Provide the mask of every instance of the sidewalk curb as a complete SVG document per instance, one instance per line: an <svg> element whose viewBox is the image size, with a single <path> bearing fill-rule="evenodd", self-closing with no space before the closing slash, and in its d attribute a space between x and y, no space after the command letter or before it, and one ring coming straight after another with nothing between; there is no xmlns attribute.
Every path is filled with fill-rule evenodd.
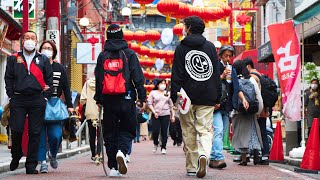
<svg viewBox="0 0 320 180"><path fill-rule="evenodd" d="M78 147L74 149L70 150L66 150L66 152L58 153L57 158L58 159L65 159L75 155L80 154L85 152L90 151L90 146L88 145L86 145L82 147ZM0 165L0 173L2 173L10 171L10 162L5 162ZM23 168L25 167L25 163L26 159L24 156L20 161L17 169Z"/></svg>
<svg viewBox="0 0 320 180"><path fill-rule="evenodd" d="M284 159L284 161L286 164L298 167L300 167L300 165L302 161L302 159L291 158L286 156Z"/></svg>

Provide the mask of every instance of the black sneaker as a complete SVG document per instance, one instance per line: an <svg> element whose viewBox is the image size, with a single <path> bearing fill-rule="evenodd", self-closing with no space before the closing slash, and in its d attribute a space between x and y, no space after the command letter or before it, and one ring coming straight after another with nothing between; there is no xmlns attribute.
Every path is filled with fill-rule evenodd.
<svg viewBox="0 0 320 180"><path fill-rule="evenodd" d="M26 170L26 174L38 174L38 171L36 170Z"/></svg>
<svg viewBox="0 0 320 180"><path fill-rule="evenodd" d="M269 163L268 159L264 160L259 160L261 161L257 164L262 165L269 165Z"/></svg>
<svg viewBox="0 0 320 180"><path fill-rule="evenodd" d="M10 170L13 171L17 169L19 165L19 160L21 159L13 158L10 164Z"/></svg>

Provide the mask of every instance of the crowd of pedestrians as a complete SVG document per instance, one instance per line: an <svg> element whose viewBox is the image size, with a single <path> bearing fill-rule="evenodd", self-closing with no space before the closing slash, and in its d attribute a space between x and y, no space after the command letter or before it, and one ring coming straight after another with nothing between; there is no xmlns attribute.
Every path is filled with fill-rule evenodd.
<svg viewBox="0 0 320 180"><path fill-rule="evenodd" d="M248 155L253 154L255 164L268 164L268 148L266 129L266 119L269 115L269 107L265 105L263 95L264 85L261 80L262 76L255 68L251 59L240 60L230 63L235 54L234 47L227 45L217 48L202 35L205 29L205 22L196 15L183 19L184 28L183 33L185 37L176 48L172 68L171 87L168 80L157 79L154 89L148 95L144 87L145 80L139 61L135 52L128 48L128 44L123 38L123 31L119 25L111 24L107 30L107 37L103 51L99 54L93 77L86 80L81 93L80 102L82 109L80 113L88 123L90 139L91 159L94 161L101 156L101 149L105 147L107 156L107 163L110 170L109 176L120 176L127 173L130 160L130 154L135 152L132 143L139 143L152 137L153 143L153 154L159 150L163 155L167 154L167 146L168 134L173 140L173 144L184 149L186 160L185 168L187 176L205 177L208 167L221 169L227 167L223 153L223 136L229 132L229 126L233 129L232 145L240 154L239 165L246 166L248 162ZM10 116L9 123L12 133L12 159L9 170L14 170L19 166L19 161L23 155L21 145L24 123L27 116L29 127L29 141L26 168L26 174L37 174L36 166L40 160L40 173L48 173L46 155L49 155L51 168L58 168L57 155L62 139L63 120L51 121L44 121L47 101L54 97L59 97L63 94L67 109L70 114L74 113L68 80L63 66L54 60L57 54L57 49L52 41L43 41L38 52L35 48L37 43L37 34L31 31L23 35L22 42L23 50L9 57L6 69L5 78L7 94L10 99ZM319 115L319 94L319 80L312 80L311 89L306 92L306 104L308 111L313 112L308 115L308 123L312 123L313 115ZM191 106L183 112L179 110L181 103L189 98ZM182 90L188 95L185 100L179 95ZM102 127L96 126L98 119L102 119ZM103 111L103 117L99 118L99 111ZM102 135L104 142L99 141ZM100 135L100 128L104 130Z"/></svg>

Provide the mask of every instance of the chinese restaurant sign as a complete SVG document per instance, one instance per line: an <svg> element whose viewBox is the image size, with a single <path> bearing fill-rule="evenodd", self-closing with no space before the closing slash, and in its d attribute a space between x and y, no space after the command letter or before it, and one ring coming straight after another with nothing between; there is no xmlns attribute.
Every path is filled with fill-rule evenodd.
<svg viewBox="0 0 320 180"><path fill-rule="evenodd" d="M16 19L22 19L23 17L23 0L13 0L13 18ZM35 9L36 5L35 4L35 0L28 0L29 4L29 19L34 19L35 17Z"/></svg>

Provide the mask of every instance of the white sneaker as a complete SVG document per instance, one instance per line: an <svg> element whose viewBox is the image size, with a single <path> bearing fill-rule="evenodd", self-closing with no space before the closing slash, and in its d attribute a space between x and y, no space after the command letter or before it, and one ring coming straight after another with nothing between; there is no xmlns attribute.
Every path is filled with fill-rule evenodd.
<svg viewBox="0 0 320 180"><path fill-rule="evenodd" d="M158 147L159 146L155 145L154 144L153 153L156 153Z"/></svg>
<svg viewBox="0 0 320 180"><path fill-rule="evenodd" d="M112 168L109 173L109 176L112 177L117 177L121 176L121 175L118 170L116 170L113 168Z"/></svg>
<svg viewBox="0 0 320 180"><path fill-rule="evenodd" d="M202 178L206 175L207 171L207 160L206 156L202 155L201 155L198 160L198 168L196 174L196 175L198 178Z"/></svg>
<svg viewBox="0 0 320 180"><path fill-rule="evenodd" d="M131 161L130 157L127 153L125 157L126 158L126 162L128 163L132 162Z"/></svg>
<svg viewBox="0 0 320 180"><path fill-rule="evenodd" d="M126 174L127 172L127 168L126 159L123 153L119 150L118 151L118 152L116 156L116 160L118 165L118 169L121 174Z"/></svg>
<svg viewBox="0 0 320 180"><path fill-rule="evenodd" d="M165 155L166 153L166 149L163 149L162 148L161 153Z"/></svg>

